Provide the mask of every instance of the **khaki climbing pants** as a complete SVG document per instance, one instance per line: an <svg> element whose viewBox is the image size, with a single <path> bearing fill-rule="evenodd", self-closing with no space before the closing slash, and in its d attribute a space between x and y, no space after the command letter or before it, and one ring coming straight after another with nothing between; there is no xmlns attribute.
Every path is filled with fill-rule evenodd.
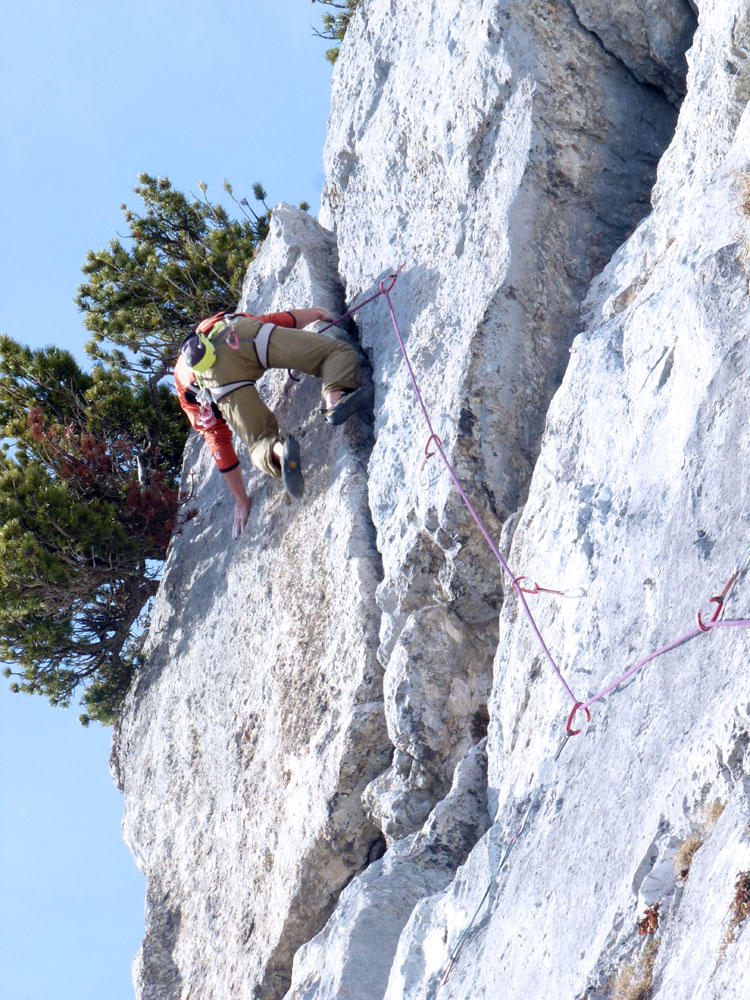
<svg viewBox="0 0 750 1000"><path fill-rule="evenodd" d="M359 359L351 345L312 331L275 326L269 331L269 325L247 317L239 317L232 322L240 342L237 350L230 348L221 333L216 344L216 362L202 377L207 388L219 390L223 386L245 380L257 381L268 368L294 369L322 379L322 395L339 390L348 392L360 386ZM222 415L248 448L251 460L255 467L273 476L280 476L280 468L272 459L272 447L280 439L278 422L274 414L262 401L254 385L246 385L232 391L217 402ZM258 345L256 350L255 337L261 332Z"/></svg>

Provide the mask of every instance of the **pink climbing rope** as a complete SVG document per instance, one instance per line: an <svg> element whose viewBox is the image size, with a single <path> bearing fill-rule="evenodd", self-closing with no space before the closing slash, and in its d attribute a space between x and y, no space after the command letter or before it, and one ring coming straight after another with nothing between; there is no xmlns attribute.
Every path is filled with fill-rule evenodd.
<svg viewBox="0 0 750 1000"><path fill-rule="evenodd" d="M508 577L520 600L533 632L546 658L572 702L576 705L577 699L568 685L548 648L532 614L521 586L505 560L465 492L444 450L440 439L434 429L409 358L389 294L395 284L398 276L398 272L389 276L390 284L386 287L385 281L380 282L380 293L384 295L387 302L392 322L417 398L430 433L428 444L433 443L462 499L469 512L495 557Z"/></svg>
<svg viewBox="0 0 750 1000"><path fill-rule="evenodd" d="M350 317L366 305L378 298L383 294L387 294L383 288L383 282L381 282L379 291L363 301L356 304L347 312L342 315L332 322L322 328L316 332L323 333L334 326L338 325L341 321ZM388 291L392 289L398 276L405 265L401 264L395 273L388 276L393 279L390 285Z"/></svg>
<svg viewBox="0 0 750 1000"><path fill-rule="evenodd" d="M712 597L709 601L717 603L717 607L710 621L706 623L702 622L701 611L697 613L697 626L692 630L644 657L585 702L577 702L569 716L566 731L571 735L575 735L581 731L571 729L574 717L579 709L587 712L587 719L590 720L590 706L612 692L640 670L643 666L662 655L673 650L702 635L712 631L717 628L734 627L750 627L750 619L741 619L722 621L718 620L723 607L724 596L739 574L734 574L725 588L723 593L717 597Z"/></svg>
<svg viewBox="0 0 750 1000"><path fill-rule="evenodd" d="M579 710L584 711L589 722L591 718L590 706L616 689L649 662L701 635L720 627L750 627L750 620L719 621L725 598L740 573L733 574L721 594L709 600L717 606L708 624L702 621L700 610L697 615L697 627L690 632L644 657L600 691L585 702L578 700L565 680L549 650L525 598L525 593L535 594L547 589L534 584L534 589L521 587L520 583L525 577L516 577L501 554L466 494L444 451L441 440L434 430L403 340L389 293L393 289L398 273L389 276L390 284L386 287L385 282L380 282L380 291L386 298L393 326L419 403L430 434L425 450L427 457L430 444L434 444L464 503L491 550L510 580L518 596L531 627L544 654L573 704L566 726L567 737L579 734L581 729L572 729L573 720ZM566 592L548 591L564 596Z"/></svg>
<svg viewBox="0 0 750 1000"><path fill-rule="evenodd" d="M709 599L717 605L710 620L704 623L700 611L696 614L697 627L644 657L585 702L578 700L565 680L542 635L526 600L525 594L551 593L561 596L584 596L579 588L571 591L560 591L542 587L535 583L532 588L522 587L523 576L515 577L465 492L445 452L440 438L434 429L407 352L390 296L392 290L404 265L395 272L379 283L379 291L356 305L336 320L323 328L320 333L339 323L381 295L385 297L399 345L429 433L425 449L425 461L435 453L428 450L433 443L461 498L492 552L509 579L518 596L531 628L544 655L573 704L566 725L566 739L581 733L580 729L572 729L573 722L578 711L584 711L589 722L591 718L590 706L618 688L648 663L690 641L717 628L732 627L750 627L750 619L720 620L726 596L740 575L750 564L750 552L741 569L734 573L720 594Z"/></svg>

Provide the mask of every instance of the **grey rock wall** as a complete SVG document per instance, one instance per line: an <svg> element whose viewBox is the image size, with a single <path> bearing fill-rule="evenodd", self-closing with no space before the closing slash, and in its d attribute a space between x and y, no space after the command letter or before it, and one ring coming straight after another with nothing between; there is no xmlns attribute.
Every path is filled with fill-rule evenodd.
<svg viewBox="0 0 750 1000"><path fill-rule="evenodd" d="M126 801L125 836L149 883L146 937L134 970L138 997L437 1000L504 996L604 1000L627 965L653 959L653 1000L740 1000L750 987L750 932L728 918L738 872L750 870L750 696L746 667L750 630L719 628L650 663L622 688L596 703L583 734L562 742L571 702L541 652L521 608L435 457L423 464L426 434L382 297L339 334L359 343L375 386L374 424L357 420L337 431L319 423L315 381L292 385L281 372L265 378L268 402L302 442L309 492L297 507L250 470L251 526L236 545L229 536L230 501L196 440L185 454L202 514L173 542L149 640L149 657L115 736L114 763ZM437 434L514 571L553 589L580 588L585 597L529 596L540 630L576 697L584 701L641 657L693 629L696 614L739 568L725 614L750 617L750 518L746 495L750 305L750 10L745 1L521 0L361 0L334 74L321 223L284 205L246 283L242 305L253 311L318 304L341 312L402 263L392 300ZM702 843L680 878L675 866L692 836ZM638 935L637 923L657 904L657 933Z"/></svg>
<svg viewBox="0 0 750 1000"><path fill-rule="evenodd" d="M665 3L660 0L616 0L605 5L599 0L571 0L570 4L583 26L599 38L605 48L628 67L639 82L648 84L662 90L672 102L678 104L685 93L686 60L685 54L691 42L697 21L693 7L688 0Z"/></svg>
<svg viewBox="0 0 750 1000"><path fill-rule="evenodd" d="M416 905L425 895L443 891L450 882L456 869L489 825L486 803L486 752L481 744L470 750L456 769L453 785L421 831L400 840L345 889L338 902L335 919L295 956L295 980L287 998L333 997L357 1000L367 996L382 996L387 986L392 959L401 931Z"/></svg>
<svg viewBox="0 0 750 1000"><path fill-rule="evenodd" d="M647 210L657 162L672 133L677 113L663 93L643 84L582 24L569 4L544 0L393 3L365 0L351 24L335 72L326 154L327 175L321 220L336 231L341 273L350 301L378 289L373 279L405 265L392 296L436 431L460 474L478 486L472 499L494 534L525 497L551 397L562 376L588 284ZM369 465L369 498L385 573L377 595L382 613L379 656L385 672L388 726L396 751L393 767L366 792L367 809L390 840L414 831L446 791L454 766L476 737L477 721L486 711L502 587L501 576L446 475L433 462L420 472L427 433L383 303L358 317L361 341L373 365L376 393L375 444Z"/></svg>
<svg viewBox="0 0 750 1000"><path fill-rule="evenodd" d="M574 341L566 377L550 408L542 446L510 554L513 569L554 588L584 587L584 600L537 597L533 607L542 632L578 698L588 698L641 657L695 628L695 614L744 562L750 540L745 486L749 304L747 173L750 161L746 9L739 3L703 4L677 133L660 165L654 210L594 283L583 308L585 327ZM738 873L750 869L748 777L750 702L745 666L750 634L727 629L696 640L648 666L623 688L592 707L593 724L566 745L532 816L502 870L497 867L538 786L540 772L560 746L571 704L542 655L513 594L503 604L490 707L489 802L495 822L445 892L426 892L400 936L386 998L610 997L623 970L654 953L653 998L738 998L748 992L748 930L730 934L730 909ZM694 835L703 841L683 884L675 879L674 853ZM740 617L750 612L745 565L726 613ZM660 907L657 933L638 935L637 923L654 903ZM450 955L468 930L453 967ZM490 894L471 923L486 889Z"/></svg>
<svg viewBox="0 0 750 1000"><path fill-rule="evenodd" d="M237 543L231 539L232 502L207 451L192 437L185 455L184 478L201 513L173 540L154 612L147 653L148 662L132 692L114 739L114 767L125 797L124 837L148 881L146 936L134 970L138 997L279 997L287 990L293 953L319 929L347 881L381 850L381 833L367 821L360 801L364 786L386 766L390 750L382 704L382 673L369 638L378 629L374 598L381 571L367 500L366 462L372 431L362 420L334 430L318 416L319 387L313 378L294 385L283 371L266 375L262 390L286 431L293 431L302 443L307 469L305 502L296 507L278 484L251 470L242 451L252 505L249 523ZM341 310L332 238L308 215L282 205L246 286L242 306L253 312L318 305Z"/></svg>

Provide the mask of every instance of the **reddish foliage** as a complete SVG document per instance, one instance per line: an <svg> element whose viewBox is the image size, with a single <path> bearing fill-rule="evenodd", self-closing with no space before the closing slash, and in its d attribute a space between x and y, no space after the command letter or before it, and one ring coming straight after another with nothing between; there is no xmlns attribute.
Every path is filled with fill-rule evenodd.
<svg viewBox="0 0 750 1000"><path fill-rule="evenodd" d="M178 515L178 505L188 497L166 483L166 477L162 471L158 470L152 473L149 484L145 485L133 479L128 484L124 506L131 514L138 534L151 540L157 553L164 555L174 531L196 516L197 510L192 509Z"/></svg>
<svg viewBox="0 0 750 1000"><path fill-rule="evenodd" d="M108 475L112 469L113 463L106 440L100 440L90 433L78 433L72 422L62 426L49 422L40 408L31 408L27 416L27 421L33 440L43 446L45 454L55 472L63 479L85 486L90 486Z"/></svg>
<svg viewBox="0 0 750 1000"><path fill-rule="evenodd" d="M28 425L34 441L41 441L45 435L45 427L46 421L43 412L38 408L33 408L28 411L27 419Z"/></svg>
<svg viewBox="0 0 750 1000"><path fill-rule="evenodd" d="M731 926L736 927L750 915L750 871L742 871L738 873L735 884L735 894L731 908Z"/></svg>
<svg viewBox="0 0 750 1000"><path fill-rule="evenodd" d="M638 922L638 931L639 935L653 934L657 931L659 924L658 914L659 904L657 903L644 911L644 916L642 920Z"/></svg>
<svg viewBox="0 0 750 1000"><path fill-rule="evenodd" d="M122 520L132 535L148 543L149 557L162 558L166 552L172 533L198 514L194 509L178 515L178 506L188 497L167 483L165 473L157 468L145 469L148 481L141 482L142 470L139 466L137 451L133 442L121 438L111 443L88 432L79 433L72 422L63 427L47 421L42 409L33 408L28 411L27 421L32 438L43 448L45 456L57 475L85 495L95 488L103 498L120 500ZM151 461L159 461L157 449Z"/></svg>

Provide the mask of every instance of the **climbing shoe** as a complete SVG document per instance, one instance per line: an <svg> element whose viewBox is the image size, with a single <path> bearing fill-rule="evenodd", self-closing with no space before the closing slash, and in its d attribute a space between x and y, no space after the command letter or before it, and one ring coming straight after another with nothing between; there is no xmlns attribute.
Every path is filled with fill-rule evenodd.
<svg viewBox="0 0 750 1000"><path fill-rule="evenodd" d="M372 385L360 387L344 395L332 408L325 410L326 420L333 425L339 425L343 423L355 412L371 408L373 400L373 392Z"/></svg>
<svg viewBox="0 0 750 1000"><path fill-rule="evenodd" d="M301 469L299 444L293 437L288 436L283 443L281 466L282 481L287 493L294 499L301 499L304 493L304 480Z"/></svg>

